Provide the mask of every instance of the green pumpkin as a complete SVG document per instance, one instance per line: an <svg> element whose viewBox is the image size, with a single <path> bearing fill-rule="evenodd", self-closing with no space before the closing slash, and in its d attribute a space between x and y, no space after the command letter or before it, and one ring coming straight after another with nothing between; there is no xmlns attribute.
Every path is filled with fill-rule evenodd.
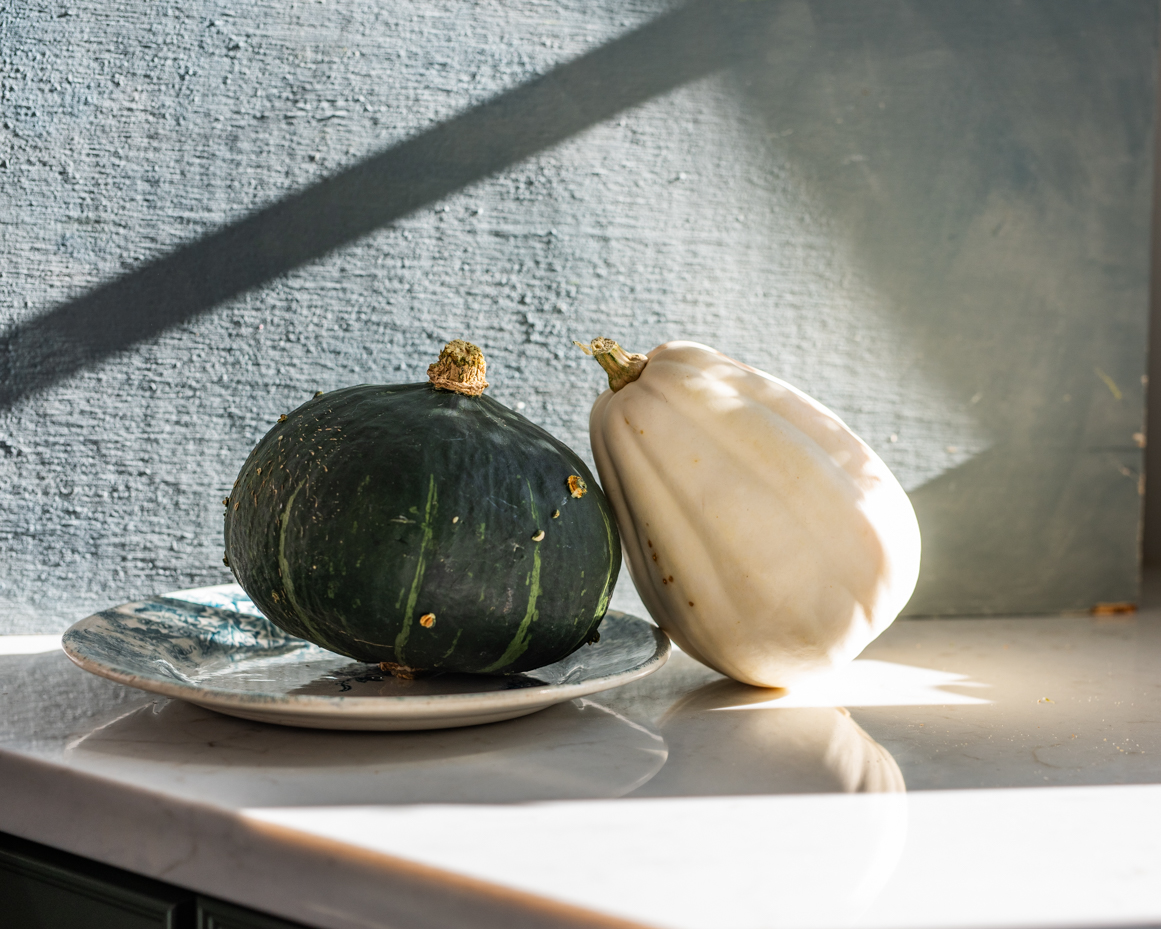
<svg viewBox="0 0 1161 929"><path fill-rule="evenodd" d="M281 420L252 450L226 503L225 541L227 561L241 586L269 619L284 630L336 652L406 675L437 670L486 673L520 672L557 661L595 637L620 569L621 549L612 513L592 474L576 454L528 419L482 394L484 359L475 346L456 340L429 371L432 383L352 387L317 396Z"/></svg>

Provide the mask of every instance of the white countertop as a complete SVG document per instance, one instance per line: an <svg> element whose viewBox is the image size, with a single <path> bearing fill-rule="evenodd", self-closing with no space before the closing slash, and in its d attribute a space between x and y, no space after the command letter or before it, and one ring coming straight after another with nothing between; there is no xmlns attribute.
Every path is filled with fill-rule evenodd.
<svg viewBox="0 0 1161 929"><path fill-rule="evenodd" d="M318 927L492 927L647 925L661 927L1016 927L1138 925L1161 922L1161 609L1130 616L899 621L845 673L788 694L736 685L678 653L650 679L507 723L421 733L319 732L246 722L106 682L70 665L53 637L0 636L0 830Z"/></svg>

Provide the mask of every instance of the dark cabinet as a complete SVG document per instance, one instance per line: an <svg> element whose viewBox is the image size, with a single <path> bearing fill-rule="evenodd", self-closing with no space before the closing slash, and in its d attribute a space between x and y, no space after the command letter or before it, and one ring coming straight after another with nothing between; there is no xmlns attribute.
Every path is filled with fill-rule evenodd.
<svg viewBox="0 0 1161 929"><path fill-rule="evenodd" d="M304 927L79 857L0 833L0 929L300 929Z"/></svg>
<svg viewBox="0 0 1161 929"><path fill-rule="evenodd" d="M216 900L198 897L198 916L197 929L292 929L292 923ZM293 929L301 929L294 925Z"/></svg>

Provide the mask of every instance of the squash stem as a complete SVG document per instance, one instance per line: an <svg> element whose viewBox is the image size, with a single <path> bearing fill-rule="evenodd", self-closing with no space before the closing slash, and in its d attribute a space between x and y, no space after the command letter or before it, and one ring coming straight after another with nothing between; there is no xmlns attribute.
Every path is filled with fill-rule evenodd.
<svg viewBox="0 0 1161 929"><path fill-rule="evenodd" d="M586 346L579 342L574 342L584 353L592 356L607 373L610 387L614 392L618 391L639 378L648 361L647 355L626 352L615 340L602 337L592 339L590 345Z"/></svg>
<svg viewBox="0 0 1161 929"><path fill-rule="evenodd" d="M441 352L438 361L430 365L427 372L430 381L435 388L456 392L470 396L478 396L489 385L485 378L486 368L486 361L482 352L477 346L464 340L457 339L447 343Z"/></svg>

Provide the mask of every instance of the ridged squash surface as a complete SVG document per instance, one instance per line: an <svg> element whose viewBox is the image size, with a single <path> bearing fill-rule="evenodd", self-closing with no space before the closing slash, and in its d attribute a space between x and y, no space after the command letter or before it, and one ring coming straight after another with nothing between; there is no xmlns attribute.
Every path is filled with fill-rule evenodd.
<svg viewBox="0 0 1161 929"><path fill-rule="evenodd" d="M269 431L250 454L227 501L225 531L226 557L237 579L265 615L284 630L360 661L389 663L407 669L499 673L524 671L561 659L591 638L604 615L620 567L621 550L611 511L593 476L575 453L535 424L487 396L466 396L423 384L347 387L310 400ZM588 486L583 496L573 496L570 477Z"/></svg>
<svg viewBox="0 0 1161 929"><path fill-rule="evenodd" d="M738 681L764 686L785 686L850 660L895 619L914 589L920 562L920 531L908 497L882 460L829 409L790 385L696 342L670 342L653 349L636 379L600 395L591 412L590 433L597 468L619 524L630 574L651 615L684 651Z"/></svg>

